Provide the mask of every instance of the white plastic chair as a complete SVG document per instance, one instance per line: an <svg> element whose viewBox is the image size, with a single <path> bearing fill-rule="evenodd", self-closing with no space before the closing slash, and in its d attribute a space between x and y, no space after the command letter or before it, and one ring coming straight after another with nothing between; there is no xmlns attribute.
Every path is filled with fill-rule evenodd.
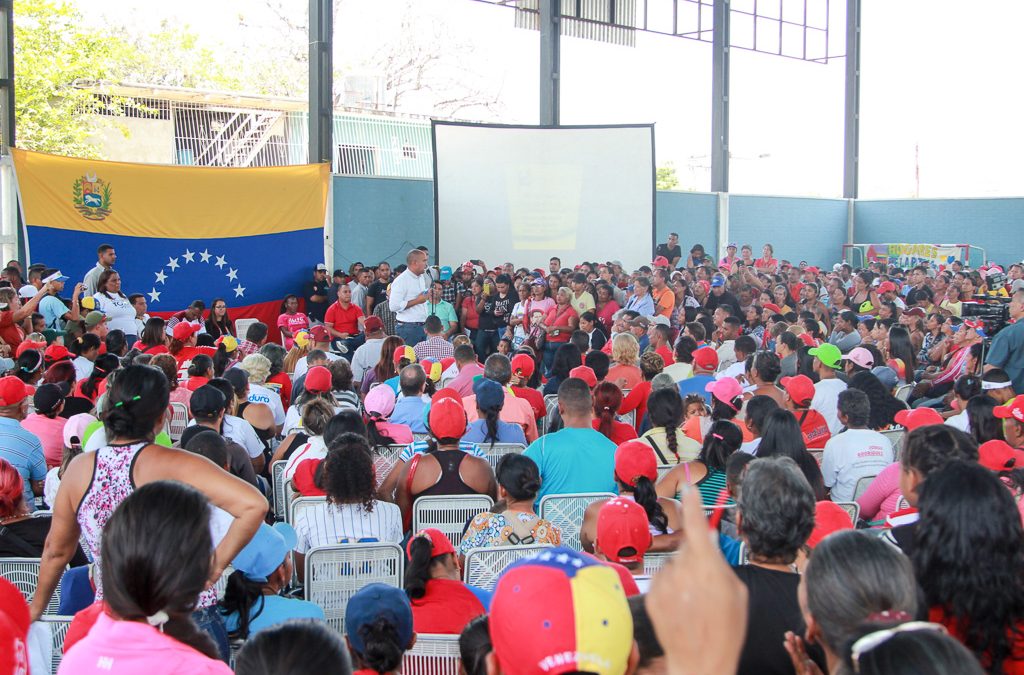
<svg viewBox="0 0 1024 675"><path fill-rule="evenodd" d="M744 565L748 564L749 560L749 552L747 546L745 542L740 542L740 545L738 555L738 565Z"/></svg>
<svg viewBox="0 0 1024 675"><path fill-rule="evenodd" d="M307 496L298 498L289 503L289 524L294 525L300 513L305 510L319 506L326 503L326 496Z"/></svg>
<svg viewBox="0 0 1024 675"><path fill-rule="evenodd" d="M896 509L897 511L909 508L910 506L909 501L902 495L900 495L896 503Z"/></svg>
<svg viewBox="0 0 1024 675"><path fill-rule="evenodd" d="M461 660L458 635L440 634L417 634L415 646L404 653L401 672L405 675L459 675Z"/></svg>
<svg viewBox="0 0 1024 675"><path fill-rule="evenodd" d="M184 404L177 402L171 402L169 406L172 412L172 416L170 421L168 433L173 443L177 443L180 439L187 427L189 419L189 413L188 409Z"/></svg>
<svg viewBox="0 0 1024 675"><path fill-rule="evenodd" d="M292 504L294 500L300 496L300 495L295 489L291 480L286 480L284 486L285 521L289 524L293 524L292 517Z"/></svg>
<svg viewBox="0 0 1024 675"><path fill-rule="evenodd" d="M615 494L600 492L598 493L585 493L554 495L548 495L542 498L540 504L540 517L547 520L560 529L562 536L562 545L581 552L582 548L579 535L585 511L589 505L596 500L613 498Z"/></svg>
<svg viewBox="0 0 1024 675"><path fill-rule="evenodd" d="M871 483L878 475L872 475L870 476L864 476L859 479L855 485L855 489L853 497L854 500L858 499L867 489Z"/></svg>
<svg viewBox="0 0 1024 675"><path fill-rule="evenodd" d="M632 410L628 412L617 416L617 420L621 422L625 423L631 426L635 426L636 416L636 410Z"/></svg>
<svg viewBox="0 0 1024 675"><path fill-rule="evenodd" d="M836 505L844 509L848 514L855 526L856 525L859 515L860 508L858 502L835 502Z"/></svg>
<svg viewBox="0 0 1024 675"><path fill-rule="evenodd" d="M495 443L492 447L488 442L479 443L479 447L483 450L486 458L492 469L496 469L498 461L506 454L522 454L525 450L527 446L516 443Z"/></svg>
<svg viewBox="0 0 1024 675"><path fill-rule="evenodd" d="M305 574L304 599L320 606L324 611L327 625L343 635L345 628L344 622L347 603L353 594L370 583L382 583L402 589L404 569L404 552L398 545L387 543L361 543L312 548L307 552L305 560Z"/></svg>
<svg viewBox="0 0 1024 675"><path fill-rule="evenodd" d="M894 397L903 402L908 401L914 389L914 384L905 384L898 387L894 393Z"/></svg>
<svg viewBox="0 0 1024 675"><path fill-rule="evenodd" d="M903 442L906 434L906 429L902 428L898 428L879 432L891 442L893 450L893 457L894 461L899 461L901 455Z"/></svg>
<svg viewBox="0 0 1024 675"><path fill-rule="evenodd" d="M549 420L553 413L553 412L557 410L558 395L549 394L544 396L545 411L545 415L539 422L540 427L539 432L542 435L548 432Z"/></svg>
<svg viewBox="0 0 1024 675"><path fill-rule="evenodd" d="M51 631L51 673L57 673L61 661L64 653L64 643L70 624L74 617L61 615L42 615L39 620L49 627Z"/></svg>
<svg viewBox="0 0 1024 675"><path fill-rule="evenodd" d="M551 546L547 544L535 544L531 545L516 545L492 547L479 547L471 549L466 553L464 567L464 578L466 584L487 590L493 590L502 572L511 564L521 559L533 556Z"/></svg>
<svg viewBox="0 0 1024 675"><path fill-rule="evenodd" d="M248 329L251 325L259 322L259 320L254 318L240 318L235 320L235 334L238 338L239 341L245 340Z"/></svg>
<svg viewBox="0 0 1024 675"><path fill-rule="evenodd" d="M704 514L706 518L710 519L716 511L723 511L723 517L735 509L735 504L728 504L730 505L716 506L707 506L703 507Z"/></svg>
<svg viewBox="0 0 1024 675"><path fill-rule="evenodd" d="M414 533L426 528L436 528L446 535L454 547L458 548L467 522L479 513L490 509L493 505L493 500L488 495L454 495L452 496L427 496L416 499L413 506L412 527Z"/></svg>
<svg viewBox="0 0 1024 675"><path fill-rule="evenodd" d="M430 433L412 433L414 442L426 442L430 440Z"/></svg>
<svg viewBox="0 0 1024 675"><path fill-rule="evenodd" d="M286 519L287 503L285 497L285 490L284 471L289 460L279 460L271 464L271 473L273 497L273 504L275 517L278 521L282 521Z"/></svg>
<svg viewBox="0 0 1024 675"><path fill-rule="evenodd" d="M27 602L31 603L37 588L40 570L40 558L24 558L6 557L0 559L0 576L13 584L25 597ZM56 615L59 607L60 599L60 587L58 583L44 613L48 615Z"/></svg>
<svg viewBox="0 0 1024 675"><path fill-rule="evenodd" d="M675 552L666 552L650 553L644 554L644 575L651 576L661 569L663 565L675 556Z"/></svg>

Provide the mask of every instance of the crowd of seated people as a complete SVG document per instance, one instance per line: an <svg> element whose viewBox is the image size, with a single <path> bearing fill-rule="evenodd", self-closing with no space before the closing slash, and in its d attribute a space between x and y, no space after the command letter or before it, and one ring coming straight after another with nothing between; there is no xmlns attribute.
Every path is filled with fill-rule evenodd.
<svg viewBox="0 0 1024 675"><path fill-rule="evenodd" d="M616 261L534 270L473 262L427 271L428 252L411 250L401 266L339 270L332 289L321 264L301 291L282 302L278 344L260 321L235 336L225 300L198 301L168 318L148 317L144 295L122 295L112 247L101 247L96 270L65 299L60 271L29 267L27 284L13 260L0 285L0 445L0 557L39 560L39 578L29 604L0 584L1 611L16 645L61 587L61 614L72 615L60 672L230 672L312 672L398 673L418 634L459 636L466 673L676 672L805 673L1024 673L1024 352L1024 267L898 269L881 262L821 269L730 244L719 261L697 244L685 257L673 236L648 263L630 271ZM310 551L353 544L398 545L404 553L404 578L394 586L369 584L338 607L300 600ZM419 497L479 496L490 504L451 531L413 527ZM463 569L472 550L542 547L506 568L492 589L471 585ZM968 305L1002 297L1012 321L992 336ZM570 495L588 495L574 516L545 511L545 502ZM325 626L344 609L344 640ZM293 516L289 499L307 498Z"/></svg>

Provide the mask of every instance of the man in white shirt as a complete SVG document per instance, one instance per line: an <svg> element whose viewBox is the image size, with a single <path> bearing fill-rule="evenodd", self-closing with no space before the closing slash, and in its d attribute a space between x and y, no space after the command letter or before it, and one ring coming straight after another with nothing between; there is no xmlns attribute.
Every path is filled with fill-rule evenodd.
<svg viewBox="0 0 1024 675"><path fill-rule="evenodd" d="M407 268L392 283L389 299L389 307L396 316L396 332L405 342L407 346L414 346L425 339L423 325L427 315L427 302L431 280L425 273L427 262L427 254L421 250L415 249L408 253L406 258Z"/></svg>
<svg viewBox="0 0 1024 675"><path fill-rule="evenodd" d="M839 502L847 502L855 500L857 484L863 478L876 476L879 472L894 461L892 445L888 438L878 432L867 428L870 412L870 403L866 393L856 389L847 389L838 395L838 416L846 430L830 439L824 447L821 466L825 486L831 490L831 500Z"/></svg>
<svg viewBox="0 0 1024 675"><path fill-rule="evenodd" d="M716 349L719 357L719 371L724 370L732 366L737 363L738 357L736 351L736 340L742 330L742 323L738 318L731 316L725 316L720 328L722 340L720 346ZM716 314L725 309L721 307L716 310Z"/></svg>
<svg viewBox="0 0 1024 675"><path fill-rule="evenodd" d="M735 340L733 344L733 354L734 360L733 364L724 369L721 369L715 376L716 379L721 379L725 377L733 377L738 380L746 375L746 359L757 351L757 344L753 337L749 335L739 335Z"/></svg>
<svg viewBox="0 0 1024 675"><path fill-rule="evenodd" d="M353 372L353 382L360 383L365 373L376 365L380 359L381 346L385 338L383 327L383 322L379 317L372 315L366 318L364 322L364 329L366 337L365 343L356 349L351 358L351 368Z"/></svg>
<svg viewBox="0 0 1024 675"><path fill-rule="evenodd" d="M838 416L837 409L838 395L847 389L846 383L839 379L836 374L842 363L842 354L837 346L826 343L807 351L810 355L814 357L813 366L819 376L819 380L815 386L815 394L812 400L810 408L819 412L825 419L832 437L836 435L843 428Z"/></svg>
<svg viewBox="0 0 1024 675"><path fill-rule="evenodd" d="M96 266L91 269L85 276L83 283L85 288L85 295L90 296L96 294L99 277L104 271L112 268L117 258L114 247L108 244L103 244L98 247L97 252L98 261Z"/></svg>
<svg viewBox="0 0 1024 675"><path fill-rule="evenodd" d="M328 363L338 360L345 358L330 351L331 340L331 336L327 328L322 325L317 325L309 328L310 350L310 354L314 351L322 351L324 354ZM298 382L301 377L304 376L310 366L308 354L306 359L299 359L296 363L291 377L293 383ZM379 349L376 357L379 359Z"/></svg>

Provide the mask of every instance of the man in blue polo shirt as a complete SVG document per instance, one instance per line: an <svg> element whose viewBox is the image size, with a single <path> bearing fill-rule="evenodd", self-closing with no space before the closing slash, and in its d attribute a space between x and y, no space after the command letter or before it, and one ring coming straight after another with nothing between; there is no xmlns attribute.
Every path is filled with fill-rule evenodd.
<svg viewBox="0 0 1024 675"><path fill-rule="evenodd" d="M21 426L20 421L25 418L28 410L28 398L32 391L17 377L8 376L0 378L0 456L12 465L22 477L24 484L24 499L26 507L30 512L35 510L34 497L43 494L43 486L47 468L42 446L39 438Z"/></svg>
<svg viewBox="0 0 1024 675"><path fill-rule="evenodd" d="M584 380L571 377L562 382L558 390L558 408L564 425L561 430L541 436L528 447L524 454L538 465L541 478L541 488L536 498L537 506L544 495L598 492L618 493L613 469L616 444L592 427L593 406L591 390Z"/></svg>

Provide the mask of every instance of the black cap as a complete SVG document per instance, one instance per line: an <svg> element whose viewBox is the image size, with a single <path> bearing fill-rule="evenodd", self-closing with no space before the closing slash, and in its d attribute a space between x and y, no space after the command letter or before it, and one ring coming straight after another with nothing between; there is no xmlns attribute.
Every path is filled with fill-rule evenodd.
<svg viewBox="0 0 1024 675"><path fill-rule="evenodd" d="M33 398L33 403L36 411L41 414L47 414L53 412L60 404L64 399L67 393L58 384L52 383L44 383L37 388Z"/></svg>
<svg viewBox="0 0 1024 675"><path fill-rule="evenodd" d="M226 409L226 399L223 393L218 389L210 385L203 385L193 392L190 398L189 406L193 416L202 417L214 417Z"/></svg>

